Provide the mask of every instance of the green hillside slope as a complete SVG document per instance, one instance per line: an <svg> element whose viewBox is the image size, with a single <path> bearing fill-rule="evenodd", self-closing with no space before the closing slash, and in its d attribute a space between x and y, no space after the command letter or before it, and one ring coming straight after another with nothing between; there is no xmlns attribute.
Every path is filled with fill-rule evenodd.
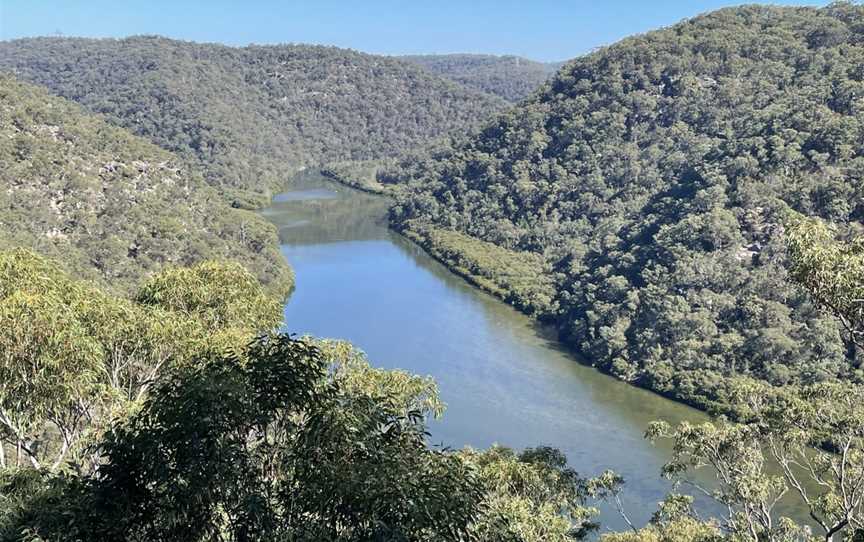
<svg viewBox="0 0 864 542"><path fill-rule="evenodd" d="M390 157L452 131L466 130L506 105L502 99L467 89L400 60L331 47L297 45L236 47L176 41L158 37L134 37L125 39L36 38L0 43L0 70L12 71L19 78L48 87L52 92L80 103L91 111L104 114L108 120L182 156L205 172L208 182L226 192L240 204L265 198L284 184L293 170L330 162Z"/></svg>
<svg viewBox="0 0 864 542"><path fill-rule="evenodd" d="M230 208L199 174L184 167L175 155L85 112L77 104L49 95L44 89L0 75L0 247L27 246L62 262L77 275L107 283L119 290L130 290L142 277L166 266L185 265L210 258L235 259L247 266L277 294L287 294L293 277L278 250L278 241L274 228L252 212Z"/></svg>
<svg viewBox="0 0 864 542"><path fill-rule="evenodd" d="M512 102L517 102L536 90L549 79L559 64L546 64L515 56L502 56L475 54L449 54L445 55L413 55L398 57L421 66L434 73L470 88L498 96Z"/></svg>
<svg viewBox="0 0 864 542"><path fill-rule="evenodd" d="M837 323L819 313L787 278L782 232L787 208L858 230L864 212L864 7L837 3L825 9L754 6L722 10L624 41L568 63L542 92L486 125L480 134L420 162L404 162L387 176L409 185L393 212L393 223L450 261L469 270L516 305L558 324L564 337L595 364L618 376L689 401L723 400L721 385L730 375L748 375L778 383L861 377L861 352L841 341ZM507 261L532 262L530 255L541 255L532 283L522 274L514 284ZM499 247L514 253L510 260L492 256Z"/></svg>

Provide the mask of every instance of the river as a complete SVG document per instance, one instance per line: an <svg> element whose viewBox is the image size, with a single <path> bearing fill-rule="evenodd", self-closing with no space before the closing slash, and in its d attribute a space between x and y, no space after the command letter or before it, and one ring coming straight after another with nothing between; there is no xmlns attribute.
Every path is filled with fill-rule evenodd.
<svg viewBox="0 0 864 542"><path fill-rule="evenodd" d="M309 172L298 177L289 192L280 195L261 213L278 227L283 252L296 274L296 289L285 307L286 330L294 333L349 340L364 351L374 365L434 376L447 407L444 417L431 424L432 441L454 447L486 447L496 442L518 448L545 444L565 451L572 466L587 477L611 468L625 478L624 504L635 523L644 524L671 487L658 474L670 451L664 444L652 445L642 437L650 421L706 420L702 413L611 378L579 362L534 322L504 303L468 285L420 249L385 226L388 200L341 186ZM623 521L605 506L600 517L605 529L622 529Z"/></svg>

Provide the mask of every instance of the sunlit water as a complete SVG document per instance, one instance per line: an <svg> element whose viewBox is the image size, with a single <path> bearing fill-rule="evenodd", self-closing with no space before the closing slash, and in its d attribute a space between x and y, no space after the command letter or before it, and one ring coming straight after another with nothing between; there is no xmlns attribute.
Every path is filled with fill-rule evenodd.
<svg viewBox="0 0 864 542"><path fill-rule="evenodd" d="M502 302L475 289L417 247L385 227L388 201L334 184L319 176L307 174L292 184L293 190L276 198L272 207L261 212L278 226L283 252L296 274L296 289L285 308L286 328L293 333L347 339L365 351L374 365L433 376L448 407L443 419L431 423L432 442L458 448L467 445L483 448L496 442L517 448L545 444L562 449L579 473L590 477L610 468L626 478L624 502L633 523L644 524L671 487L658 474L670 451L663 445L654 446L642 437L650 421L705 420L704 414L621 382L578 362L529 319ZM624 528L618 515L602 506L603 530ZM715 511L715 506L702 501L699 508Z"/></svg>

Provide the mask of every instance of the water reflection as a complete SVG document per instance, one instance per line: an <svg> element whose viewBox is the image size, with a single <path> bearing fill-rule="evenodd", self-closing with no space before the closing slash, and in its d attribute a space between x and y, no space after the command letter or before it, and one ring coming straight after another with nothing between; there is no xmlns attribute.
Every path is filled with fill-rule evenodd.
<svg viewBox="0 0 864 542"><path fill-rule="evenodd" d="M262 213L279 228L280 239L284 244L293 246L357 240L384 239L388 237L389 233L386 226L387 199L360 193L352 194L349 198L345 188L333 187L326 189L317 187L284 194Z"/></svg>

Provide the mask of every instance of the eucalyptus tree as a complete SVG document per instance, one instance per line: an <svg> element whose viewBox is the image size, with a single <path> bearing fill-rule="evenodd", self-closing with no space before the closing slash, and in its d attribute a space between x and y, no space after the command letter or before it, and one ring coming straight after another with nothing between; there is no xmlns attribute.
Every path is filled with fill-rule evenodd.
<svg viewBox="0 0 864 542"><path fill-rule="evenodd" d="M498 445L483 451L465 449L459 454L477 469L483 490L483 497L479 511L469 528L472 539L478 542L516 541L523 542L564 542L582 539L596 532L599 526L594 520L597 510L587 505L590 482L567 465L566 457L557 449L542 446L518 452Z"/></svg>
<svg viewBox="0 0 864 542"><path fill-rule="evenodd" d="M189 267L175 267L166 269L148 279L139 289L135 300L140 304L160 307L201 321L208 331L230 328L241 328L259 331L271 330L280 324L282 319L282 300L266 292L260 282L243 266L236 262L205 261Z"/></svg>
<svg viewBox="0 0 864 542"><path fill-rule="evenodd" d="M864 361L856 353L856 348L864 348L864 237L857 237L849 242L838 241L838 228L830 223L793 214L789 222L787 234L792 277L804 287L815 302L839 320L846 332L845 337L848 343L847 355L858 369Z"/></svg>
<svg viewBox="0 0 864 542"><path fill-rule="evenodd" d="M683 483L726 506L727 513L720 521L724 533L744 540L777 542L807 538L805 531L788 518L776 516L776 507L790 489L783 477L769 473L760 432L755 428L748 425L721 422L717 424L709 422L696 425L685 422L673 429L663 422L654 422L646 433L650 439L667 438L673 440L673 456L663 468L663 475L679 483ZM708 487L697 482L689 476L690 472L704 467L710 468L716 480L716 487Z"/></svg>
<svg viewBox="0 0 864 542"><path fill-rule="evenodd" d="M100 366L103 354L101 346L88 332L86 327L57 295L17 292L0 301L0 423L2 439L15 453L15 464L20 465L22 456L36 468L58 468L77 445L105 399L106 390L100 379Z"/></svg>
<svg viewBox="0 0 864 542"><path fill-rule="evenodd" d="M663 423L654 423L648 431L649 438L667 438L673 441L673 456L664 468L664 475L707 494L725 505L728 511L721 524L725 531L750 540L786 540L806 538L807 533L788 518L778 518L776 507L782 498L793 498L803 506L819 536L827 542L837 537L848 538L864 529L864 387L849 384L827 383L778 389L756 382L744 382L735 387L735 398L741 423L722 421L696 425L684 423L673 429ZM693 470L709 466L716 478L716 487L709 488L696 483L688 474ZM772 472L770 465L779 465L779 472Z"/></svg>
<svg viewBox="0 0 864 542"><path fill-rule="evenodd" d="M160 540L184 541L213 540L463 540L482 494L475 474L457 455L427 447L421 412L404 412L402 399L387 400L386 390L341 389L345 376L330 377L327 360L313 343L280 335L260 338L241 354L211 357L173 370L151 392L139 411L114 427L101 446L106 460L81 493L79 484L71 483L50 509L35 510L26 506L8 521L11 532L29 530L46 538L66 536L109 541ZM60 508L67 510L67 521L56 521Z"/></svg>
<svg viewBox="0 0 864 542"><path fill-rule="evenodd" d="M269 295L251 273L235 263L206 262L189 269L167 269L150 278L135 301L111 295L88 283L72 279L55 264L25 249L0 253L0 442L0 465L19 466L23 461L35 468L55 471L60 469L91 470L102 460L92 446L113 420L136 409L160 374L170 366L189 364L212 352L242 348L257 332L275 327L281 320L281 306L278 299Z"/></svg>

